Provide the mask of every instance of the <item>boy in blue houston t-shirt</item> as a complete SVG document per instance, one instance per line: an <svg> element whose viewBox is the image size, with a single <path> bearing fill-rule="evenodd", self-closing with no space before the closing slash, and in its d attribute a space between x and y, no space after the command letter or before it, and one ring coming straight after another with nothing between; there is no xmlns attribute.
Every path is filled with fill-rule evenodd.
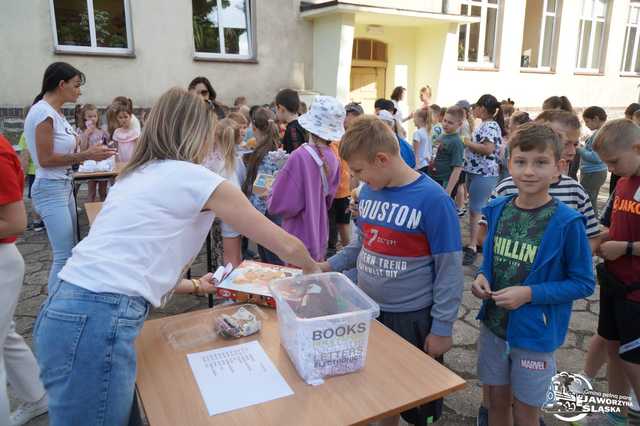
<svg viewBox="0 0 640 426"><path fill-rule="evenodd" d="M484 301L477 318L482 321L478 345L478 376L489 396L489 424L538 425L539 411L543 404L551 402L547 398L552 378L556 373L555 350L563 344L568 328L573 301L593 294L594 281L590 247L586 236L584 216L549 195L549 187L558 175L562 149L559 137L551 127L536 123L528 123L521 126L510 140L509 170L518 190L517 195L496 198L483 211L489 225L483 252L483 264L472 286L472 293Z"/></svg>
<svg viewBox="0 0 640 426"><path fill-rule="evenodd" d="M345 134L340 147L340 155L348 164L354 176L365 183L360 192L358 225L361 232L356 240L321 266L324 271L343 271L357 266L359 286L381 306L380 321L412 344L439 360L452 346L452 329L458 313L463 287L463 278L460 228L454 203L439 185L427 176L412 169L400 157L398 143L390 128L374 116L365 116L355 120ZM441 414L441 400L403 413L404 419L413 424L426 424L429 418L436 420Z"/></svg>

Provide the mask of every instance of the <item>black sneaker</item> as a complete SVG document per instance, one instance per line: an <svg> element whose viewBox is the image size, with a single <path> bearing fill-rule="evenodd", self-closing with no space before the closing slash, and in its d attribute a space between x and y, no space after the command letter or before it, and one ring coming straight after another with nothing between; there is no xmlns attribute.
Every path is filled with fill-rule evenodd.
<svg viewBox="0 0 640 426"><path fill-rule="evenodd" d="M477 256L477 252L472 249L468 247L464 247L463 250L463 264L464 266L468 266L474 264L475 261Z"/></svg>
<svg viewBox="0 0 640 426"><path fill-rule="evenodd" d="M39 221L35 221L32 223L32 227L33 231L37 231L36 232L44 230L45 228L44 222L41 220Z"/></svg>
<svg viewBox="0 0 640 426"><path fill-rule="evenodd" d="M467 209L463 207L464 208L457 208L457 213L459 217L463 217L466 214L467 210Z"/></svg>

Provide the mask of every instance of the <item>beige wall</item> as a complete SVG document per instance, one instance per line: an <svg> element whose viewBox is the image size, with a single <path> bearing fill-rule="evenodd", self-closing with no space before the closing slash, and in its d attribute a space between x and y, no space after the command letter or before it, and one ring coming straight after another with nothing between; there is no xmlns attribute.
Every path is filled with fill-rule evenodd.
<svg viewBox="0 0 640 426"><path fill-rule="evenodd" d="M578 15L574 0L564 0L563 5L555 74L546 74L521 72L520 65L525 9L525 0L503 0L504 9L503 30L497 71L472 71L459 69L456 61L457 43L457 26L451 25L446 38L445 49L436 99L439 104L449 105L463 98L474 101L484 93L492 93L499 99L510 97L521 107L539 107L545 98L552 95L567 95L574 106L583 107L593 105L599 105L605 107L617 107L626 105L638 99L639 78L619 77L629 0L615 0L612 9L610 32L607 45L604 75L576 75L575 70L579 30Z"/></svg>
<svg viewBox="0 0 640 426"><path fill-rule="evenodd" d="M412 109L415 106L413 93L417 90L415 84L416 60L416 32L414 27L402 27L384 26L384 34L369 34L365 25L356 25L355 34L355 38L367 38L381 41L387 44L387 49L388 61L386 73L386 84L385 97L389 98L394 88L398 85L404 86L407 90L407 95L405 100Z"/></svg>
<svg viewBox="0 0 640 426"><path fill-rule="evenodd" d="M300 89L309 88L312 83L312 23L299 19L299 0L256 0L258 64L248 64L193 61L191 1L160 0L131 0L131 15L136 58L120 58L54 54L52 30L48 0L30 0L26 1L2 1L3 24L0 28L0 74L4 77L0 88L0 106L21 106L30 103L39 91L44 70L53 61L67 61L82 70L88 78L80 102L107 105L116 95L125 95L132 98L137 106L150 106L161 93L172 86L186 86L194 76L203 75L209 78L223 102L231 103L236 96L244 95L253 103L270 102L278 90L285 87Z"/></svg>
<svg viewBox="0 0 640 426"><path fill-rule="evenodd" d="M313 60L315 65L313 83L313 90L323 95L334 96L344 103L348 102L349 94L351 60L354 35L354 15L336 15L318 18L314 21Z"/></svg>

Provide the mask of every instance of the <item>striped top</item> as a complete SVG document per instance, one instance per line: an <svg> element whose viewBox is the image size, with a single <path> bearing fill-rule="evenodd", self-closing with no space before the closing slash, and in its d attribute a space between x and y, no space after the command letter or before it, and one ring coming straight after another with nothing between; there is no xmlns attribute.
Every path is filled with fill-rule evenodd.
<svg viewBox="0 0 640 426"><path fill-rule="evenodd" d="M564 203L569 207L581 213L586 218L586 232L588 238L593 238L600 234L600 226L589 198L583 187L575 180L568 176L562 175L559 181L552 184L549 188L549 194L553 197ZM518 194L518 189L511 176L499 182L490 198L490 201L497 197ZM483 216L481 223L487 224Z"/></svg>

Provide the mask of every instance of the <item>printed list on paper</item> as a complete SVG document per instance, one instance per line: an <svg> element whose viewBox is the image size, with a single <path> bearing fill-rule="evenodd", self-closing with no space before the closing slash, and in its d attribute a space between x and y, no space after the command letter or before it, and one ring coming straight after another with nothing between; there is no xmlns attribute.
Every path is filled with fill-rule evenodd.
<svg viewBox="0 0 640 426"><path fill-rule="evenodd" d="M210 416L238 409L292 395L294 393L271 361L259 342L254 341L247 343L198 353L188 354L187 358Z"/></svg>

